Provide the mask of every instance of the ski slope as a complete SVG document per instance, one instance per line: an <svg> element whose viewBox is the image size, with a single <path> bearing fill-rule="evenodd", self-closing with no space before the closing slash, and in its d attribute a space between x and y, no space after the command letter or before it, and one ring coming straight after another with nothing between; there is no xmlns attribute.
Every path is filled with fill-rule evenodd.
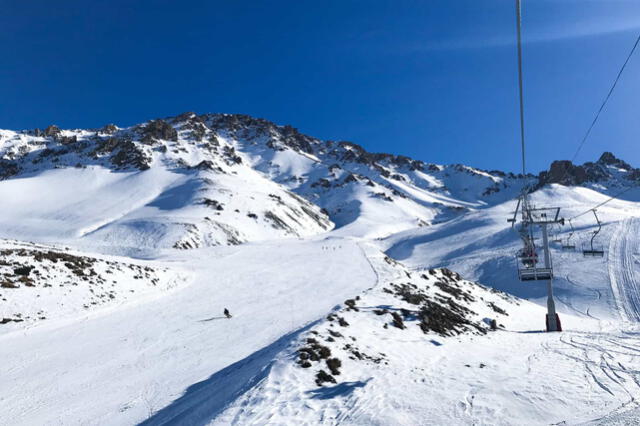
<svg viewBox="0 0 640 426"><path fill-rule="evenodd" d="M640 171L608 154L582 168L589 180L581 186L546 185L531 195L534 205L560 207L562 217L574 217L576 252L561 249L570 229L553 229L554 290L564 333L544 333L546 283L517 281L515 254L522 244L509 223L522 182L536 177L484 171L461 165L442 166L395 155L370 153L354 143L323 141L302 134L293 128L241 115L188 113L123 129L112 126L91 130L0 131L0 237L18 239L0 244L0 425L54 424L355 424L359 425L474 424L628 424L640 417L640 279L639 266L640 190L634 189L597 210L604 225L595 242L606 251L604 258L584 258L580 251L597 227L588 210L629 184ZM320 387L315 381L330 357L303 368L299 348L319 339L342 364ZM441 324L457 324L465 333L459 334L436 331ZM231 309L232 319L223 318L223 308ZM498 330L488 331L494 319Z"/></svg>
<svg viewBox="0 0 640 426"><path fill-rule="evenodd" d="M636 323L640 322L640 283L638 274L640 255L638 241L638 237L640 229L640 219L636 218L624 219L619 223L610 241L608 265L612 291L618 304L621 317L626 321Z"/></svg>
<svg viewBox="0 0 640 426"><path fill-rule="evenodd" d="M205 249L153 260L190 275L192 281L179 291L107 312L78 317L74 320L52 321L33 328L22 329L0 335L0 378L0 413L3 424L20 425L47 424L134 424L145 419L177 398L192 384L205 380L213 382L219 394L215 402L221 408L248 384L238 381L226 383L224 377L230 370L250 375L251 371L234 364L253 355L258 369L268 365L274 351L308 324L322 316L338 303L374 284L376 277L359 246L346 240L313 241L241 246L237 248ZM233 315L232 320L223 319L222 312L226 306Z"/></svg>
<svg viewBox="0 0 640 426"><path fill-rule="evenodd" d="M16 326L0 335L0 355L5 360L0 367L0 416L11 425L54 424L231 424L418 424L616 424L617 419L630 419L640 397L640 328L637 323L637 265L631 248L638 247L637 219L631 201L601 212L605 223L600 241L607 249L604 259L583 258L579 251L570 253L553 248L557 277L557 301L565 332L544 334L544 285L515 283L510 255L518 242L503 220L513 206L508 204L485 210L483 217L473 212L458 220L372 242L336 236L181 251L159 251L137 264L168 268L188 280L174 291L140 297L134 301L24 328ZM447 266L538 303L523 302L508 309L504 330L481 336L446 337L395 333L378 340L370 325L354 326L352 336L387 354L389 367L351 366L337 384L318 387L307 372L294 364L296 347L327 324L323 318L348 298L369 293L384 281L402 282L405 272L389 276L378 250L380 246L410 265L408 271L419 271L426 266ZM594 226L586 221L575 225L582 236L589 236ZM539 196L548 201L566 189L557 188ZM226 306L234 316L229 321L221 315ZM105 260L122 261L122 257L102 255ZM576 205L569 212L579 212L582 205Z"/></svg>
<svg viewBox="0 0 640 426"><path fill-rule="evenodd" d="M562 316L565 333L542 333L544 308L528 302L509 308L510 315L503 319L506 329L483 336L464 335L452 338L392 331L385 340L378 340L366 324L360 326L351 318L353 336L380 347L387 354L389 365L383 368L353 367L345 372L344 382L319 388L306 372L293 364L293 352L300 343L327 324L319 320L348 298L369 292L380 282L401 280L404 273L387 276L375 249L341 237L310 241L293 241L196 250L185 253L166 252L146 264L167 266L191 277L178 291L110 309L0 335L1 415L6 424L135 424L146 420L146 424L320 424L539 424L613 421L635 407L640 391L637 374L640 369L640 330L635 325L574 314ZM234 318L228 320L222 317L222 308L229 307Z"/></svg>
<svg viewBox="0 0 640 426"><path fill-rule="evenodd" d="M505 221L512 216L516 206L515 200L493 207L469 213L457 219L430 227L403 232L392 236L380 242L380 247L390 255L414 268L442 266L455 270L464 276L517 296L545 304L546 288L543 282L520 283L517 278L515 254L521 245L518 235ZM582 215L572 221L576 231L571 239L577 250L563 250L561 242L551 242L551 248L555 276L554 283L557 308L563 313L605 320L616 320L620 319L619 300L624 294L618 287L633 286L632 281L624 277L617 278L622 281L620 285L613 285L617 277L623 273L633 277L632 258L620 256L639 244L633 227L640 216L639 204L640 194L634 193L630 199L613 201L598 210L598 214L603 222L602 230L595 240L596 246L605 247L605 257L584 257L580 250L589 243L593 232L597 227L592 213ZM606 194L585 188L569 188L558 185L552 185L534 193L531 201L537 206L559 206L561 217L569 218L584 212L608 198ZM550 231L565 243L571 231L567 225L561 229L554 228Z"/></svg>

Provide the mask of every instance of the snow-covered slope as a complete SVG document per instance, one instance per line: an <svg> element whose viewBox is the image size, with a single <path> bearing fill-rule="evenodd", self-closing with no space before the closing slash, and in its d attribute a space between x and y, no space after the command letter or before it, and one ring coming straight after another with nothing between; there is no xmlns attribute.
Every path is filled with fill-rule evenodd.
<svg viewBox="0 0 640 426"><path fill-rule="evenodd" d="M520 283L517 279L515 254L521 245L517 232L506 222L513 214L517 202L511 201L479 212L474 212L452 221L431 227L399 233L382 242L382 246L390 256L415 267L448 267L471 279L477 280L500 290L522 297L539 301L542 305L547 292L544 283ZM560 206L561 217L569 218L587 212L572 220L575 231L572 236L568 222L562 227L552 229L553 239L551 246L555 275L556 296L561 311L595 316L599 318L619 318L619 305L610 282L611 270L625 269L616 265L608 267L614 260L610 255L603 258L583 257L582 247L589 245L593 233L597 228L595 217L587 210L610 198L604 194L584 187L569 187L553 184L534 193L532 199L537 206ZM627 200L614 200L598 209L598 216L603 223L602 230L593 243L599 247L610 248L609 253L619 252L614 246L620 237L634 233L629 221L640 216L640 188L627 192L624 196ZM562 246L570 236L577 250L563 250ZM637 268L637 264L627 264L627 269Z"/></svg>
<svg viewBox="0 0 640 426"><path fill-rule="evenodd" d="M333 225L321 209L246 166L231 144L207 130L194 136L195 131L177 121L174 127L163 121L153 121L143 125L121 130L114 127L93 131L62 131L51 127L43 134L39 131L24 133L3 131L0 145L4 161L0 165L5 179L0 184L0 195L4 201L5 208L0 216L0 232L7 237L58 242L79 239L83 245L115 247L126 253L166 247L186 248L288 237L302 237L330 230Z"/></svg>
<svg viewBox="0 0 640 426"><path fill-rule="evenodd" d="M0 231L3 235L45 241L61 241L68 238L87 237L87 244L114 246L137 250L170 247L186 248L272 239L287 236L305 237L330 230L334 225L341 229L341 235L381 237L416 227L448 221L466 212L494 206L514 198L525 184L533 187L555 182L580 184L599 191L613 190L638 179L640 172L607 152L595 163L575 166L568 162L556 162L538 177L480 170L464 165L436 165L397 155L369 153L355 143L324 141L302 134L291 126L280 126L265 120L242 115L185 113L175 117L155 120L122 129L110 124L100 129L64 130L51 126L44 130L16 131L0 130L0 195L9 208L0 212ZM16 216L24 218L18 226Z"/></svg>
<svg viewBox="0 0 640 426"><path fill-rule="evenodd" d="M161 295L183 283L186 279L185 275L157 265L142 265L138 262L132 263L127 259L89 256L68 249L62 250L52 247L12 241L1 241L0 246L0 316L0 323L7 326L0 328L2 333L32 325L36 322L55 319L76 317L109 307L115 306L156 295Z"/></svg>
<svg viewBox="0 0 640 426"><path fill-rule="evenodd" d="M207 403L207 408L222 406L231 400L241 381L225 382L229 366L257 353L268 359L278 341L285 341L307 324L324 315L343 300L373 285L376 276L359 246L345 239L313 242L294 241L199 249L184 251L172 250L170 255L137 264L152 267L161 263L190 279L186 284L160 298L150 295L108 311L96 310L94 314L78 313L75 318L49 319L35 327L23 328L0 334L0 416L3 424L18 425L49 424L136 424L171 403L191 385L212 376L219 397ZM229 321L221 314L226 306L234 317Z"/></svg>
<svg viewBox="0 0 640 426"><path fill-rule="evenodd" d="M354 143L322 141L302 134L290 126L279 126L267 121L239 115L200 115L186 113L176 117L156 120L123 129L110 125L100 129L64 130L51 126L44 131L0 131L0 195L8 208L0 212L0 232L5 236L49 242L83 238L89 246L117 246L125 253L163 247L186 248L272 239L287 236L302 237L328 231L334 226L326 215L347 234L377 237L450 218L470 208L480 208L512 197L522 185L521 177L499 172L488 173L461 165L441 166L387 154L370 154Z"/></svg>
<svg viewBox="0 0 640 426"><path fill-rule="evenodd" d="M317 140L292 128L241 115L187 113L126 128L109 125L101 129L0 131L0 358L0 422L13 425L50 424L544 424L604 423L633 418L640 395L640 329L639 268L640 190L633 189L597 210L605 226L595 241L607 252L604 258L583 258L579 249L596 227L591 212L574 218L576 252L562 251L560 242L569 239L570 228L553 229L556 298L565 332L544 334L545 284L517 282L515 255L520 240L507 221L512 216L516 197L526 184L536 206L560 206L563 217L575 217L639 180L640 172L609 153L581 166L559 161L538 176L522 176L459 165L442 166L395 155L370 153L354 143ZM232 319L222 316L223 308L231 309Z"/></svg>

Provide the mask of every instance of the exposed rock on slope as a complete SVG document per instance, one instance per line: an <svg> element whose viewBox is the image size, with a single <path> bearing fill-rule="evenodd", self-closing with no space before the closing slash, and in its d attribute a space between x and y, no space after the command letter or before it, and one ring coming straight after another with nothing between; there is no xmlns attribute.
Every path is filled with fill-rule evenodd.
<svg viewBox="0 0 640 426"><path fill-rule="evenodd" d="M55 170L65 183L84 187L97 186L95 190L56 197L59 204L58 211L46 215L41 222L58 215L68 201L72 216L79 208L96 211L84 216L78 226L58 235L42 237L34 230L21 228L20 232L0 229L3 235L44 240L83 237L98 244L116 245L140 249L170 247L185 248L287 237L303 237L330 230L334 225L320 208L267 178L244 163L242 154L236 151L235 141L226 139L222 130L215 130L216 118L188 113L168 120L155 120L125 129L109 125L97 130L61 130L51 125L44 133L38 130L22 132L0 131L0 177L11 180L0 183L0 193L4 188L8 196L17 190L11 187L17 182L30 186L46 185L48 192L57 190L55 180L44 179L42 175ZM100 190L110 191L105 197L113 200L106 210L91 206L101 197ZM15 210L22 211L26 205L23 198L13 201ZM116 190L111 189L104 181L122 186ZM33 193L32 205L38 205L38 193ZM38 215L37 209L27 214Z"/></svg>
<svg viewBox="0 0 640 426"><path fill-rule="evenodd" d="M575 165L570 161L566 160L558 161L554 161L551 165L549 171L544 171L540 173L537 187L541 187L547 184L554 183L570 186L582 185L586 183L599 184L613 184L614 186L620 182L628 184L638 180L640 176L640 169L635 169L625 162L617 158L611 152L604 152L596 163L588 162L582 165Z"/></svg>
<svg viewBox="0 0 640 426"><path fill-rule="evenodd" d="M347 372L360 369L355 366L360 363L385 366L394 361L386 353L389 342L410 340L430 344L430 338L455 336L462 333L485 334L493 327L502 327L500 323L508 314L509 307L518 303L515 298L466 280L448 269L433 269L411 273L403 265L385 256L386 265L379 265L378 275L383 279L376 287L359 296L345 301L345 306L335 311L304 337L303 344L297 351L297 365L308 369L315 374L316 385L358 379ZM419 342L414 350L419 350ZM343 368L347 373L342 375Z"/></svg>
<svg viewBox="0 0 640 426"><path fill-rule="evenodd" d="M348 416L347 423L358 417L358 413L342 411L349 406L353 392L359 388L362 393L374 392L382 399L385 392L395 392L399 389L398 381L411 381L428 380L422 367L430 361L424 358L431 348L447 344L461 334L481 335L491 332L492 326L502 328L501 323L508 319L510 311L520 305L518 300L505 294L465 280L455 273L446 269L411 271L401 264L380 254L374 254L370 258L379 280L374 287L351 299L297 337L293 343L264 370L266 376L229 406L215 421L221 423L233 421L243 423L276 421L294 416L319 418L338 423L341 416ZM258 407L272 407L267 417ZM403 395L387 395L389 401L394 401Z"/></svg>
<svg viewBox="0 0 640 426"><path fill-rule="evenodd" d="M44 131L0 132L0 193L18 178L34 179L54 170L106 170L112 175L159 175L152 179L136 178L154 188L142 188L105 214L55 239L82 236L102 244L149 248L166 247L186 248L288 237L302 237L317 234L339 226L345 234L372 237L381 237L412 228L446 221L470 210L492 206L516 197L525 181L530 183L536 178L497 171L485 171L458 164L444 166L395 155L369 152L355 143L320 140L301 133L297 129L244 115L185 113L175 117L153 120L127 128L108 125L100 129L66 130L51 125ZM640 172L606 152L598 162L575 166L568 162L555 162L549 171L539 175L539 186L549 183L618 185L640 176ZM21 228L20 234L1 227L0 234L43 240L41 236ZM91 173L86 173L74 184L81 186L91 182ZM75 198L73 206L89 204L91 200ZM38 203L35 196L21 205Z"/></svg>
<svg viewBox="0 0 640 426"><path fill-rule="evenodd" d="M0 324L7 324L38 321L65 316L131 300L146 294L166 291L178 285L184 278L164 268L158 268L112 259L99 258L77 254L55 248L31 244L5 241L0 243Z"/></svg>

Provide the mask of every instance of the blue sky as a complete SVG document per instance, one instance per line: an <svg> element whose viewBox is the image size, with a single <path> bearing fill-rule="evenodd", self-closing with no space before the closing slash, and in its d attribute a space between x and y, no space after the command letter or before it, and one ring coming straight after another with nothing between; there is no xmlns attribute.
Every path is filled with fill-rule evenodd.
<svg viewBox="0 0 640 426"><path fill-rule="evenodd" d="M373 151L394 152L437 163L461 162L483 168L519 171L514 1L510 0L332 1L101 1L8 1L3 2L0 18L0 127L17 129L41 127L54 123L64 127L98 127L110 121L122 126L186 111L244 113L291 125L311 135L325 139L354 141ZM640 30L640 2L632 0L523 0L524 70L529 169L536 172L547 167L552 159L570 159ZM640 55L634 57L577 162L594 160L606 149L640 167L640 76Z"/></svg>

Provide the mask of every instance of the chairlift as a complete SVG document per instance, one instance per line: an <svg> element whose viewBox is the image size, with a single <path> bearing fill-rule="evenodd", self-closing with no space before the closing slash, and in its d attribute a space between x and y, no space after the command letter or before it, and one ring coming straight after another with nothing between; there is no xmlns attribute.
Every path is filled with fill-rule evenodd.
<svg viewBox="0 0 640 426"><path fill-rule="evenodd" d="M552 269L550 265L548 267L539 265L539 257L533 236L528 232L528 228L523 226L520 231L521 237L524 247L517 252L516 256L516 260L518 272L518 276L521 281L548 280L553 277Z"/></svg>
<svg viewBox="0 0 640 426"><path fill-rule="evenodd" d="M554 231L552 235L551 236L551 241L555 243L562 243L561 233L561 229L559 226L553 228Z"/></svg>
<svg viewBox="0 0 640 426"><path fill-rule="evenodd" d="M571 219L569 219L569 224L571 229L569 235L568 235L566 240L562 245L562 249L565 250L575 250L576 248L575 244L571 243L571 239L575 231L571 221Z"/></svg>
<svg viewBox="0 0 640 426"><path fill-rule="evenodd" d="M589 245L583 245L583 255L586 257L590 256L595 257L604 257L604 251L601 246L594 246L594 240L601 230L602 226L594 208L592 211L595 217L598 227L593 233Z"/></svg>

